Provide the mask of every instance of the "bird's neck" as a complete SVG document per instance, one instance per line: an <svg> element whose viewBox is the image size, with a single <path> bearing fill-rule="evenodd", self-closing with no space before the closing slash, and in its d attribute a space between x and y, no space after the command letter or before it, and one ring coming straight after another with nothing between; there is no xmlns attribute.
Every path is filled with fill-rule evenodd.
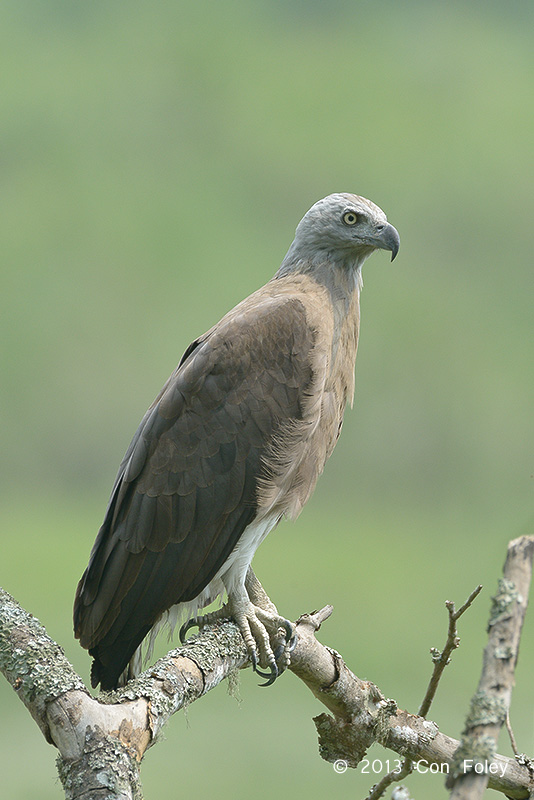
<svg viewBox="0 0 534 800"><path fill-rule="evenodd" d="M356 259L352 253L350 259L335 259L328 252L318 253L313 258L294 257L291 247L274 279L297 277L304 274L327 290L330 297L333 317L333 332L330 356L331 373L338 376L340 383L338 394L344 396L343 406L348 399L352 404L354 388L354 367L358 342L359 328L359 298L363 282L361 272L363 263L372 250Z"/></svg>
<svg viewBox="0 0 534 800"><path fill-rule="evenodd" d="M363 253L356 255L352 252L348 255L333 253L327 250L318 250L310 257L305 257L295 247L293 243L274 277L275 280L279 278L295 276L302 274L307 275L329 291L334 308L338 308L341 315L345 315L354 301L354 295L358 298L363 284L361 269L364 262L370 253Z"/></svg>

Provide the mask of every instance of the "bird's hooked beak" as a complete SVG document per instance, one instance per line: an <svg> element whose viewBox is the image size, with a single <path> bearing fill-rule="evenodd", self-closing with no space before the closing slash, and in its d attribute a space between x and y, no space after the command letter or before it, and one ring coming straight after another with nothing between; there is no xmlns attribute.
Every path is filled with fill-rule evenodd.
<svg viewBox="0 0 534 800"><path fill-rule="evenodd" d="M377 248L392 251L391 261L393 261L397 254L400 246L400 239L399 234L395 227L388 223L386 223L379 231L375 239L374 244Z"/></svg>

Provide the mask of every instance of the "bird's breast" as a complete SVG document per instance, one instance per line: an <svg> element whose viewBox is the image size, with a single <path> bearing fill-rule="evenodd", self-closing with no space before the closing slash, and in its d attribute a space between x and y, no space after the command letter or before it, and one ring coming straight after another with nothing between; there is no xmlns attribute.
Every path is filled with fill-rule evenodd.
<svg viewBox="0 0 534 800"><path fill-rule="evenodd" d="M354 389L354 371L359 329L359 300L357 291L337 304L328 288L303 281L301 297L306 309L307 323L314 332L314 345L309 355L311 379L309 386L303 387L302 417L282 426L274 435L264 458L265 473L259 484L259 511L261 515L275 512L293 519L297 517L314 490L317 480L334 448L340 433L346 403L352 400Z"/></svg>

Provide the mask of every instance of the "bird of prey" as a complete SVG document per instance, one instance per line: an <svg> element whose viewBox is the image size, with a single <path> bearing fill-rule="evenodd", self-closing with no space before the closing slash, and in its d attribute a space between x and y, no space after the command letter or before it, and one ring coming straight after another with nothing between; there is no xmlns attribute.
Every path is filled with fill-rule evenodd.
<svg viewBox="0 0 534 800"><path fill-rule="evenodd" d="M193 342L143 418L119 468L104 519L77 590L74 611L74 633L93 658L91 684L109 691L137 672L141 642L165 621L190 620L183 629L221 617L232 618L242 632L254 669L271 683L288 662L294 642L294 626L278 614L250 567L256 548L283 517L295 519L311 494L340 433L346 403L353 399L355 362L359 329L359 303L362 264L375 249L390 250L392 261L399 249L399 235L380 208L363 197L338 192L315 203L297 226L294 240L274 277L226 314L216 325ZM197 613L225 592L228 600L220 610L201 617Z"/></svg>

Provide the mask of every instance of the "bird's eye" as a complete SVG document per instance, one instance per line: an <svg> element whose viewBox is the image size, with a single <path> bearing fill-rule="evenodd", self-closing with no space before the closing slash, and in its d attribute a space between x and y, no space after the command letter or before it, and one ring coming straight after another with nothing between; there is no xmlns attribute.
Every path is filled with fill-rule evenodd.
<svg viewBox="0 0 534 800"><path fill-rule="evenodd" d="M355 212L349 211L344 213L342 219L345 224L350 226L355 225L358 221L358 216Z"/></svg>

